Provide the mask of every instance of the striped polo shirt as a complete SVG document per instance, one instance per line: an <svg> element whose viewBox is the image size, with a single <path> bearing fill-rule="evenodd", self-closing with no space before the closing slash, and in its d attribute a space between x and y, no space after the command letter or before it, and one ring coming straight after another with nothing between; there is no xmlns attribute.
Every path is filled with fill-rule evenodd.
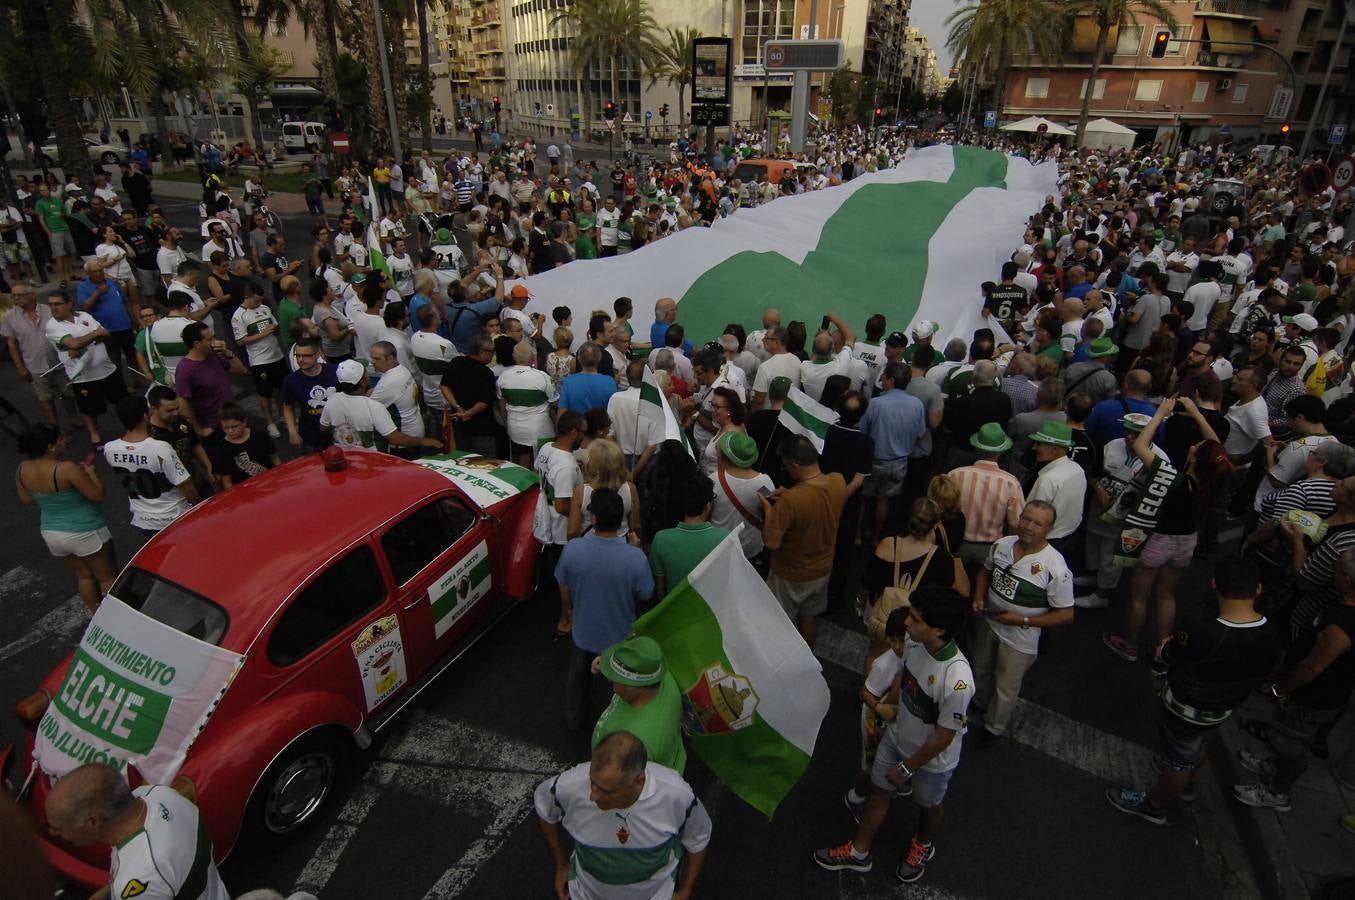
<svg viewBox="0 0 1355 900"><path fill-rule="evenodd" d="M1003 537L1005 525L1015 526L1025 499L1020 483L1016 477L1001 469L994 461L980 460L972 465L952 470L949 475L960 490L960 507L965 517L965 541L989 543Z"/></svg>

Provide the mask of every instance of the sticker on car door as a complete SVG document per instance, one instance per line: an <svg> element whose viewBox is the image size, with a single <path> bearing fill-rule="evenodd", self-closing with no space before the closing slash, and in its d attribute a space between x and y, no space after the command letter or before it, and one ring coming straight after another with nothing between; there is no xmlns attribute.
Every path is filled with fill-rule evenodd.
<svg viewBox="0 0 1355 900"><path fill-rule="evenodd" d="M360 671L368 712L372 711L407 682L407 669L403 644L397 617L391 614L373 622L364 629L352 643L353 652Z"/></svg>
<svg viewBox="0 0 1355 900"><path fill-rule="evenodd" d="M431 606L436 638L440 638L490 590L492 579L492 565L486 542L482 540L469 553L458 560L428 588L428 595Z"/></svg>

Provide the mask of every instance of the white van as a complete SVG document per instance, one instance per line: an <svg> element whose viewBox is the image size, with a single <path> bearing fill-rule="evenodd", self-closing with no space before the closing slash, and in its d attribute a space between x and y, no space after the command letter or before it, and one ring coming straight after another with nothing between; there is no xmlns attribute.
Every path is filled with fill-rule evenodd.
<svg viewBox="0 0 1355 900"><path fill-rule="evenodd" d="M310 148L323 148L326 142L325 132L327 127L321 122L288 122L283 124L282 133L282 143L284 148L300 150Z"/></svg>

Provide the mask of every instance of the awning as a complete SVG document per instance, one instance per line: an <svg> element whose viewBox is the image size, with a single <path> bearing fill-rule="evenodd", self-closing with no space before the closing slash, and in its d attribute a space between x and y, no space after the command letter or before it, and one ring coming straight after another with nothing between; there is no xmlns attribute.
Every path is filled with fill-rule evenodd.
<svg viewBox="0 0 1355 900"><path fill-rule="evenodd" d="M1210 18L1205 21L1205 40L1210 41L1212 53L1218 54L1250 55L1252 51L1250 44L1253 40L1250 22L1241 22L1225 19Z"/></svg>
<svg viewBox="0 0 1355 900"><path fill-rule="evenodd" d="M1070 49L1074 52L1093 52L1095 49L1099 28L1096 16L1086 15L1075 18L1074 22ZM1107 37L1106 47L1112 49L1116 46L1118 39L1118 26L1112 26Z"/></svg>

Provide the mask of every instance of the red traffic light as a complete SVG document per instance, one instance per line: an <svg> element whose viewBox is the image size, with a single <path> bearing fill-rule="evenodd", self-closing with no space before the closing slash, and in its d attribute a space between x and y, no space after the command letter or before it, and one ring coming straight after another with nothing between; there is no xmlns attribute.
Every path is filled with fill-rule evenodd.
<svg viewBox="0 0 1355 900"><path fill-rule="evenodd" d="M884 109L881 107L877 107L875 111L876 118L883 117L884 113Z"/></svg>
<svg viewBox="0 0 1355 900"><path fill-rule="evenodd" d="M1164 28L1160 28L1155 32L1152 47L1149 54L1153 58L1163 58L1166 53L1168 44L1172 38L1170 29Z"/></svg>
<svg viewBox="0 0 1355 900"><path fill-rule="evenodd" d="M496 95L492 97L492 102L497 105L500 101L499 97Z"/></svg>
<svg viewBox="0 0 1355 900"><path fill-rule="evenodd" d="M1285 123L1281 125L1280 130L1281 133L1286 135L1290 133L1291 127L1290 123Z"/></svg>

